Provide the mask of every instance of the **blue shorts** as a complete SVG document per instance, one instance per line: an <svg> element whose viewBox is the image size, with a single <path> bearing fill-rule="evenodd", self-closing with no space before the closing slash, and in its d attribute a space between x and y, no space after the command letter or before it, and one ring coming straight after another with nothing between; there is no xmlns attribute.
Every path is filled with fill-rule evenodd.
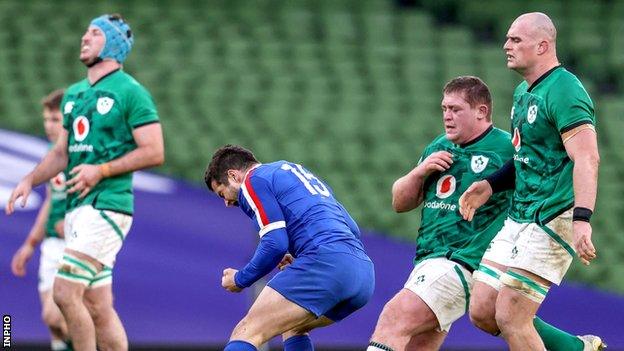
<svg viewBox="0 0 624 351"><path fill-rule="evenodd" d="M288 300L295 303L319 317L324 316L335 322L343 319L366 304L369 300L373 293L375 282L374 267L372 261L362 252L355 253L335 252L319 250L321 252L297 257L293 263L269 281L268 286L277 291Z"/></svg>

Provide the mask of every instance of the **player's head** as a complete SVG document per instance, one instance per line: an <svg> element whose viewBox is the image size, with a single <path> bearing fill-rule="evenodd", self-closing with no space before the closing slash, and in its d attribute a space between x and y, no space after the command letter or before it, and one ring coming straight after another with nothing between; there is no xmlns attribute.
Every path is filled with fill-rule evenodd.
<svg viewBox="0 0 624 351"><path fill-rule="evenodd" d="M89 26L82 38L81 44L80 59L88 68L104 60L114 60L121 64L125 61L132 47L134 39L130 27L119 14L106 14L96 18L91 21Z"/></svg>
<svg viewBox="0 0 624 351"><path fill-rule="evenodd" d="M488 87L480 78L472 76L460 76L449 81L445 86L443 90L443 97L441 105L442 109L444 126L447 139L456 144L464 144L472 140L477 137L486 129L491 125L491 121L492 101L490 92Z"/></svg>
<svg viewBox="0 0 624 351"><path fill-rule="evenodd" d="M254 165L259 163L251 151L237 145L230 145L228 144L218 149L214 154L206 170L204 179L208 188L219 196L224 199L226 206L238 206L238 195L247 170Z"/></svg>
<svg viewBox="0 0 624 351"><path fill-rule="evenodd" d="M63 121L63 116L60 110L60 105L64 92L61 88L52 92L43 98L41 102L43 109L43 116L44 128L47 138L52 142L56 142L57 139L63 127L62 125Z"/></svg>
<svg viewBox="0 0 624 351"><path fill-rule="evenodd" d="M556 29L552 21L546 14L537 12L522 14L511 25L507 33L505 42L503 48L505 52L507 60L507 67L517 71L521 74L545 62L556 60L556 40L557 34Z"/></svg>

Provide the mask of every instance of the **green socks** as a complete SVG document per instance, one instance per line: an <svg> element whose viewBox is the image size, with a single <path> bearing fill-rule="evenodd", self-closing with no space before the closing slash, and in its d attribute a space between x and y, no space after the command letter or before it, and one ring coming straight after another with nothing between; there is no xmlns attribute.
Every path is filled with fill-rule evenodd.
<svg viewBox="0 0 624 351"><path fill-rule="evenodd" d="M577 337L548 324L536 316L533 323L537 331L548 350L553 351L582 351L584 346L582 341Z"/></svg>

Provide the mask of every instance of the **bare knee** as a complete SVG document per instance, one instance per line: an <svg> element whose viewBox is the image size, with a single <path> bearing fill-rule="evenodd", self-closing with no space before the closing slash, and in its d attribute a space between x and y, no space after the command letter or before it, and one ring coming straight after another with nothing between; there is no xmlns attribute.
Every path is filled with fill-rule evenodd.
<svg viewBox="0 0 624 351"><path fill-rule="evenodd" d="M499 329L496 321L495 310L494 306L490 306L482 304L471 304L469 313L470 319L473 325L486 332L493 335L497 335L499 333Z"/></svg>
<svg viewBox="0 0 624 351"><path fill-rule="evenodd" d="M94 301L89 299L85 299L84 303L89 313L93 320L94 324L98 325L107 321L114 312L112 304L111 304L106 301Z"/></svg>
<svg viewBox="0 0 624 351"><path fill-rule="evenodd" d="M405 320L405 314L402 310L399 301L395 299L391 299L384 307L380 315L372 338L373 340L382 339L392 339L398 336L406 337L412 334L413 325L409 321Z"/></svg>
<svg viewBox="0 0 624 351"><path fill-rule="evenodd" d="M53 293L53 300L56 305L62 310L73 306L81 302L82 298L82 289L78 286L74 286L70 283L60 282L56 281L59 282L54 284Z"/></svg>
<svg viewBox="0 0 624 351"><path fill-rule="evenodd" d="M233 331L230 340L243 340L248 342L252 344L257 347L266 341L267 341L270 336L264 334L261 327L260 329L254 321L254 319L249 317L247 314L236 326Z"/></svg>
<svg viewBox="0 0 624 351"><path fill-rule="evenodd" d="M42 311L41 317L44 323L51 328L61 329L63 325L63 318L61 313L56 306L50 306L47 304L43 306Z"/></svg>

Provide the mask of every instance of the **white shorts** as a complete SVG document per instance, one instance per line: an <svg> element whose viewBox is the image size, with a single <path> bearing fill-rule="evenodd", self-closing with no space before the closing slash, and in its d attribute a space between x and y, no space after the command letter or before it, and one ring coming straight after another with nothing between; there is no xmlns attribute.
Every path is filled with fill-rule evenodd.
<svg viewBox="0 0 624 351"><path fill-rule="evenodd" d="M65 246L65 239L53 237L48 237L43 240L40 246L41 256L40 254L39 271L39 278L38 289L40 293L47 291L52 289L56 273L58 269L60 261L62 258Z"/></svg>
<svg viewBox="0 0 624 351"><path fill-rule="evenodd" d="M535 274L555 284L560 284L572 261L575 254L573 247L572 210L568 210L548 223L543 227L535 223L519 223L509 218L506 219L503 227L491 242L482 259L489 260L510 267L522 269Z"/></svg>
<svg viewBox="0 0 624 351"><path fill-rule="evenodd" d="M471 273L458 263L449 260L443 257L438 258L425 259L414 267L404 287L418 295L431 309L438 319L441 331L448 332L453 322L466 313L469 305L469 292L472 287L473 281Z"/></svg>
<svg viewBox="0 0 624 351"><path fill-rule="evenodd" d="M68 249L74 250L87 255L108 267L112 268L115 262L116 256L120 250L130 228L132 223L132 216L122 213L105 210L99 210L95 209L90 205L85 205L74 209L70 212L66 214L64 230Z"/></svg>

